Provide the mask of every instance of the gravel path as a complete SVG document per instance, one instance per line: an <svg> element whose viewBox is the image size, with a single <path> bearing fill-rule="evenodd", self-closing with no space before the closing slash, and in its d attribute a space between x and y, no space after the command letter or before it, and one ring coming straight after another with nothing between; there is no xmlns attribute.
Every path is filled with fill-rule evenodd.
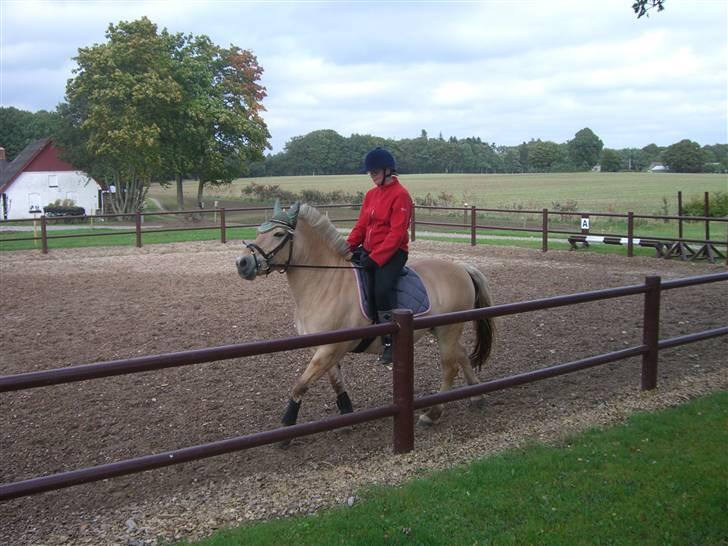
<svg viewBox="0 0 728 546"><path fill-rule="evenodd" d="M356 501L359 488L370 483L392 483L523 444L531 438L551 442L592 426L619 422L635 411L671 406L705 393L728 388L725 360L728 339L720 338L661 352L657 391L640 393L638 358L489 395L484 409L474 410L465 402L449 404L441 423L430 430L416 430L416 452L402 456L391 455L391 422L383 421L300 439L286 452L271 446L11 501L0 504L0 544L155 544L162 540L204 536L220 527ZM283 276L277 274L250 284L239 279L233 265L239 246L204 242L143 247L54 250L46 256L34 251L1 254L0 271L4 297L0 311L0 374L5 374L293 335L292 304ZM310 356L310 351L298 351L85 382L0 395L0 481L9 482L237 436L277 427L291 386ZM670 279L726 270L724 266L580 253L419 241L412 245L412 257L437 256L477 264L487 273L496 304L638 283L651 273ZM540 368L640 343L642 298L630 297L501 318L495 356L479 375L484 380ZM665 338L724 325L728 294L723 283L670 291L663 295L661 337ZM372 356L351 355L342 362L355 408L389 403L392 377L371 364ZM426 338L416 346L416 395L437 391L440 382L435 345ZM300 423L336 414L334 396L325 381L315 384L304 400Z"/></svg>

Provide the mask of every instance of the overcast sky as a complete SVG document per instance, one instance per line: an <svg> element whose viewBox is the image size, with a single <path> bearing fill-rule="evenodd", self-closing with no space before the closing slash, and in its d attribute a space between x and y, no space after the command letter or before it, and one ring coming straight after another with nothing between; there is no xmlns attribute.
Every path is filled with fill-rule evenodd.
<svg viewBox="0 0 728 546"><path fill-rule="evenodd" d="M263 81L269 95L264 102L273 151L278 153L290 138L319 129L333 129L345 137L357 132L398 139L418 137L423 128L432 136L476 137L501 145L515 145L534 137L563 143L588 126L611 148L642 147L653 142L664 147L687 137L702 144L728 143L728 0L666 0L666 10L637 20L631 8L633 0L513 0L469 2L356 2L132 1L82 2L0 0L1 60L0 104L27 110L54 109L64 98L66 80L71 77L78 48L104 42L108 24L145 16L168 31L207 35L220 46L236 45L253 51L264 70Z"/></svg>

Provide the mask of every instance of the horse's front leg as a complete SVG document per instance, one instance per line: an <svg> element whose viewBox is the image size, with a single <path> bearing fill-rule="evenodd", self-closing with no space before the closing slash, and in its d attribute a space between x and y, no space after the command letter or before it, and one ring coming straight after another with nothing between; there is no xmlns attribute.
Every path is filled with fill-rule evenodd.
<svg viewBox="0 0 728 546"><path fill-rule="evenodd" d="M344 381L340 363L337 363L337 365L328 370L329 381L337 396L336 401L337 406L341 414L353 413L353 405L347 393Z"/></svg>
<svg viewBox="0 0 728 546"><path fill-rule="evenodd" d="M326 345L318 348L303 374L299 377L294 386L288 404L286 411L282 419L283 426L290 426L296 424L303 396L307 391L312 383L319 379L323 374L328 372L335 366L346 351L346 348L339 345ZM291 442L282 442L281 445L285 447Z"/></svg>

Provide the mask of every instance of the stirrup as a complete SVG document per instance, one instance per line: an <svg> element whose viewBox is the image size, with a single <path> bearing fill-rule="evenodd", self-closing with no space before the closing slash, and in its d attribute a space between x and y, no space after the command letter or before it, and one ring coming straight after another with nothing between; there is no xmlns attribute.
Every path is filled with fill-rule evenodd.
<svg viewBox="0 0 728 546"><path fill-rule="evenodd" d="M393 363L392 352L392 347L390 343L389 345L385 345L382 352L377 359L376 364L382 365L389 366Z"/></svg>

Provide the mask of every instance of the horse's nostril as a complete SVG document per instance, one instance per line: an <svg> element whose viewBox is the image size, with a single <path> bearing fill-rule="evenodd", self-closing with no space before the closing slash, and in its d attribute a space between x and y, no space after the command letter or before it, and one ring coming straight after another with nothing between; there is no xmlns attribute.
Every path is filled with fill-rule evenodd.
<svg viewBox="0 0 728 546"><path fill-rule="evenodd" d="M255 265L255 261L249 256L242 256L236 259L236 265L239 275L247 280L251 280L255 278L257 273Z"/></svg>

